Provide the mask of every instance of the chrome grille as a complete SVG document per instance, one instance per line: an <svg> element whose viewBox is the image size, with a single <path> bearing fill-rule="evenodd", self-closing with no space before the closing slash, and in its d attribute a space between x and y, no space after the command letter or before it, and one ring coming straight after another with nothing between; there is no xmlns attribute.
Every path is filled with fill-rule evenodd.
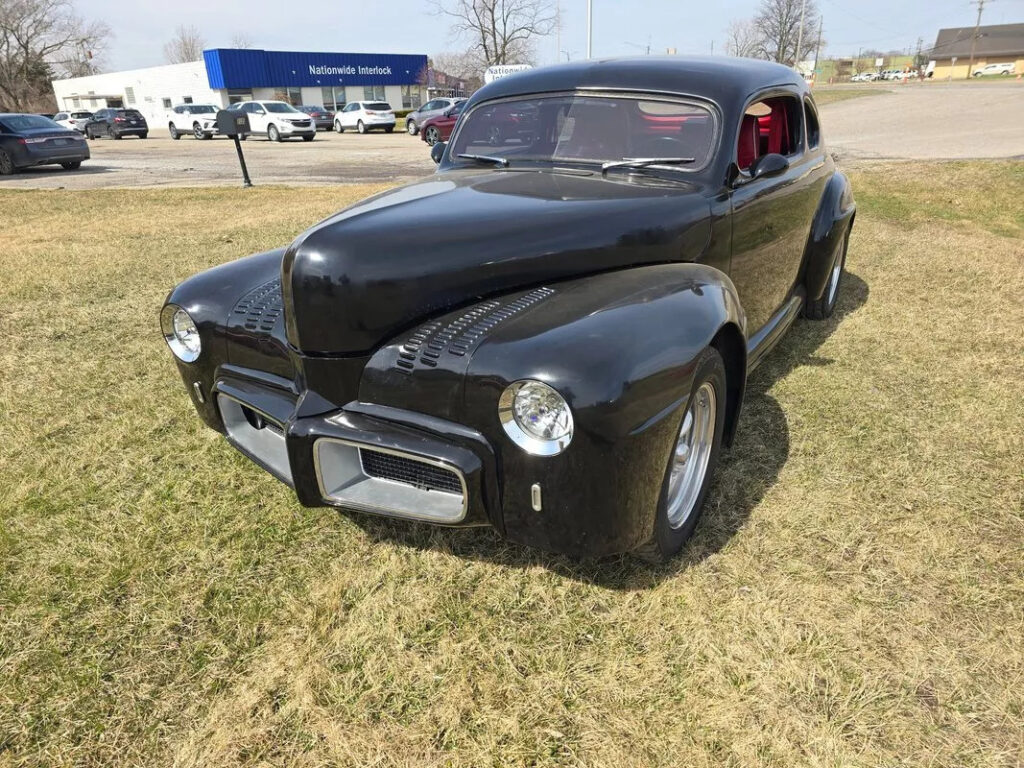
<svg viewBox="0 0 1024 768"><path fill-rule="evenodd" d="M462 486L460 478L455 472L410 458L368 449L360 449L360 457L364 473L368 476L409 485L421 490L462 493Z"/></svg>

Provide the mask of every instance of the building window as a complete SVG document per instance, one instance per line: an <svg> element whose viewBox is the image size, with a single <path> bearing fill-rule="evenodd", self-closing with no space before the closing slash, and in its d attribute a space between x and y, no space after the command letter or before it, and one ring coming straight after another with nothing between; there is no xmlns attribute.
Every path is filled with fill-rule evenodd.
<svg viewBox="0 0 1024 768"><path fill-rule="evenodd" d="M162 97L162 102L164 109L170 109L172 106L172 102L170 98L168 98L164 97L163 99Z"/></svg>
<svg viewBox="0 0 1024 768"><path fill-rule="evenodd" d="M72 106L77 109L81 107L81 101L79 97L76 96L72 98Z"/></svg>
<svg viewBox="0 0 1024 768"><path fill-rule="evenodd" d="M291 87L275 88L274 100L287 102L293 106L298 106L302 104L301 88Z"/></svg>
<svg viewBox="0 0 1024 768"><path fill-rule="evenodd" d="M322 87L322 99L324 107L329 110L337 112L342 110L345 105L345 91L343 87Z"/></svg>
<svg viewBox="0 0 1024 768"><path fill-rule="evenodd" d="M182 101L186 104L192 104L193 102L193 97L189 96L184 96Z"/></svg>
<svg viewBox="0 0 1024 768"><path fill-rule="evenodd" d="M135 104L135 98L134 91L132 87L125 87L125 100L127 104Z"/></svg>
<svg viewBox="0 0 1024 768"><path fill-rule="evenodd" d="M381 101L385 100L385 90L383 85L376 85L372 86L364 86L363 90L364 92L364 100L369 101Z"/></svg>
<svg viewBox="0 0 1024 768"><path fill-rule="evenodd" d="M402 87L402 109L419 109L422 104L422 88L418 85L407 85Z"/></svg>
<svg viewBox="0 0 1024 768"><path fill-rule="evenodd" d="M250 89L228 89L228 103L231 104L252 100L252 93Z"/></svg>

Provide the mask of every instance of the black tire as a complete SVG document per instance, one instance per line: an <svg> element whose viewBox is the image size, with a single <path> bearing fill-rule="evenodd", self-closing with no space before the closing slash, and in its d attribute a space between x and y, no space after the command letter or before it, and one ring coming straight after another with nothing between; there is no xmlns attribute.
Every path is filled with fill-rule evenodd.
<svg viewBox="0 0 1024 768"><path fill-rule="evenodd" d="M677 434L694 397L705 383L710 384L715 394L715 407L714 430L708 459L695 501L689 513L679 527L671 527L668 511L668 495L671 475L675 459L676 441L674 437L667 461L660 495L655 513L654 528L651 538L635 549L633 554L649 562L661 564L677 554L692 535L701 515L708 491L712 483L719 458L724 428L728 394L725 366L720 354L714 347L708 347L701 354L695 367L692 388L685 410L679 420L679 425L673 435Z"/></svg>
<svg viewBox="0 0 1024 768"><path fill-rule="evenodd" d="M807 300L803 309L803 317L813 320L824 320L832 315L838 301L849 241L849 231L847 231L834 253L829 269L829 277L821 297L816 300Z"/></svg>
<svg viewBox="0 0 1024 768"><path fill-rule="evenodd" d="M391 127L385 127L384 131L389 134L394 132L394 126L389 126Z"/></svg>
<svg viewBox="0 0 1024 768"><path fill-rule="evenodd" d="M406 125L406 130L408 134L414 136L418 134L419 130L415 120L407 120Z"/></svg>
<svg viewBox="0 0 1024 768"><path fill-rule="evenodd" d="M202 140L206 138L206 136L201 127L198 122L194 123L192 131L194 137L198 140Z"/></svg>
<svg viewBox="0 0 1024 768"><path fill-rule="evenodd" d="M268 140L274 142L280 142L282 139L280 133L276 127L272 124L268 126L267 133Z"/></svg>
<svg viewBox="0 0 1024 768"><path fill-rule="evenodd" d="M424 139L429 146L433 146L440 141L440 134L438 130L435 126L428 126L424 134Z"/></svg>
<svg viewBox="0 0 1024 768"><path fill-rule="evenodd" d="M6 151L0 149L0 175L12 175L15 171L14 163Z"/></svg>
<svg viewBox="0 0 1024 768"><path fill-rule="evenodd" d="M250 136L247 134L243 134L238 136L239 141L245 141Z"/></svg>
<svg viewBox="0 0 1024 768"><path fill-rule="evenodd" d="M113 127L108 125L108 137L115 140L121 140L122 136L117 132L115 131Z"/></svg>
<svg viewBox="0 0 1024 768"><path fill-rule="evenodd" d="M360 134L364 134L368 131L363 121L359 120L357 123L357 132Z"/></svg>
<svg viewBox="0 0 1024 768"><path fill-rule="evenodd" d="M148 132L142 132L139 136L140 139L147 139L148 137Z"/></svg>
<svg viewBox="0 0 1024 768"><path fill-rule="evenodd" d="M172 140L180 140L181 136L176 127L173 123L169 123L168 126L169 133Z"/></svg>
<svg viewBox="0 0 1024 768"><path fill-rule="evenodd" d="M335 131L340 134L340 133L344 133L344 128L340 122L340 121L336 120L334 126Z"/></svg>
<svg viewBox="0 0 1024 768"><path fill-rule="evenodd" d="M66 170L78 170L81 166L81 161L73 161L69 162L65 162L61 163L62 168Z"/></svg>
<svg viewBox="0 0 1024 768"><path fill-rule="evenodd" d="M316 138L315 134L311 135L304 135L302 138L304 142L311 142Z"/></svg>

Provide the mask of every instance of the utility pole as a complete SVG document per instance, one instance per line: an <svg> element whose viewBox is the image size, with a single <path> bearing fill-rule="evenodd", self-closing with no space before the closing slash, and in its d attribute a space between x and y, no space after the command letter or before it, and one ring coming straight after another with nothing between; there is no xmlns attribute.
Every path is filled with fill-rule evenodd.
<svg viewBox="0 0 1024 768"><path fill-rule="evenodd" d="M593 18L592 14L593 0L587 0L587 39L586 54L588 60L592 57Z"/></svg>
<svg viewBox="0 0 1024 768"><path fill-rule="evenodd" d="M967 76L971 78L975 57L975 50L980 28L983 10L986 2L990 2L993 0L972 0L971 4L976 4L978 7L978 11L976 25L972 38L971 46L970 59Z"/></svg>
<svg viewBox="0 0 1024 768"><path fill-rule="evenodd" d="M819 27L816 47L815 52L814 65L813 69L815 73L817 72L822 38L823 26L823 15L819 17Z"/></svg>
<svg viewBox="0 0 1024 768"><path fill-rule="evenodd" d="M798 69L802 50L802 44L804 29L806 6L806 0L802 0L801 7L801 11L799 27L797 44L794 64L794 68ZM984 2L984 0L979 1Z"/></svg>

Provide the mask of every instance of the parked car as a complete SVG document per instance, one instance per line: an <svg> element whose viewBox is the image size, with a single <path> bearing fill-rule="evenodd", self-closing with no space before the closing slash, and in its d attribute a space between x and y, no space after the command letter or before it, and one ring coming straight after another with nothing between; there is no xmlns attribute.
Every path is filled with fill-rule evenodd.
<svg viewBox="0 0 1024 768"><path fill-rule="evenodd" d="M347 129L355 129L361 134L379 128L388 133L393 132L396 122L394 111L389 103L378 101L355 101L347 104L341 111L336 114L334 125L336 131L340 133Z"/></svg>
<svg viewBox="0 0 1024 768"><path fill-rule="evenodd" d="M85 123L84 132L87 138L94 139L104 136L119 140L126 136L136 136L142 140L148 137L148 126L146 118L136 109L105 108L99 110Z"/></svg>
<svg viewBox="0 0 1024 768"><path fill-rule="evenodd" d="M181 104L173 107L168 114L168 129L171 139L178 140L183 135L191 133L196 139L211 139L215 135L219 134L216 117L220 107L212 104Z"/></svg>
<svg viewBox="0 0 1024 768"><path fill-rule="evenodd" d="M871 72L863 72L854 75L851 79L851 82L872 82L878 78L877 73Z"/></svg>
<svg viewBox="0 0 1024 768"><path fill-rule="evenodd" d="M429 119L443 115L447 110L461 102L465 102L464 98L443 97L432 99L406 116L406 131L411 135L417 135L422 127Z"/></svg>
<svg viewBox="0 0 1024 768"><path fill-rule="evenodd" d="M58 164L68 171L78 169L83 161L90 158L90 149L79 132L63 127L50 119L39 115L16 113L0 114L0 175L9 175L20 169L41 165Z"/></svg>
<svg viewBox="0 0 1024 768"><path fill-rule="evenodd" d="M989 64L973 72L973 77L994 76L1009 76L1015 74L1015 62L1005 62L1003 63L995 63Z"/></svg>
<svg viewBox="0 0 1024 768"><path fill-rule="evenodd" d="M298 110L310 116L314 123L317 130L323 129L328 131L332 129L335 117L334 112L327 109L327 107L312 105L302 106L297 107Z"/></svg>
<svg viewBox="0 0 1024 768"><path fill-rule="evenodd" d="M316 135L316 128L311 117L285 102L279 101L246 101L233 104L228 109L242 111L248 115L252 135L266 135L270 141L279 142L289 138L300 137L306 142L313 141Z"/></svg>
<svg viewBox="0 0 1024 768"><path fill-rule="evenodd" d="M161 311L160 326L200 418L261 467L291 486L304 506L332 506L449 526L490 526L511 541L586 557L628 551L659 561L678 552L695 528L723 446L733 442L749 373L800 315L817 321L832 315L839 299L855 205L850 185L825 147L811 91L796 72L780 65L740 58L644 58L588 61L536 69L489 83L469 99L449 141L431 147L438 173L355 204L309 229L287 246L214 267L174 287ZM491 127L508 119L496 106L527 117L531 126L490 144Z"/></svg>
<svg viewBox="0 0 1024 768"><path fill-rule="evenodd" d="M84 133L84 126L92 116L93 113L85 110L74 110L56 113L53 118L55 122L65 128Z"/></svg>
<svg viewBox="0 0 1024 768"><path fill-rule="evenodd" d="M462 110L466 100L461 100L442 112L424 121L422 125L421 139L431 147L439 142L448 140Z"/></svg>

